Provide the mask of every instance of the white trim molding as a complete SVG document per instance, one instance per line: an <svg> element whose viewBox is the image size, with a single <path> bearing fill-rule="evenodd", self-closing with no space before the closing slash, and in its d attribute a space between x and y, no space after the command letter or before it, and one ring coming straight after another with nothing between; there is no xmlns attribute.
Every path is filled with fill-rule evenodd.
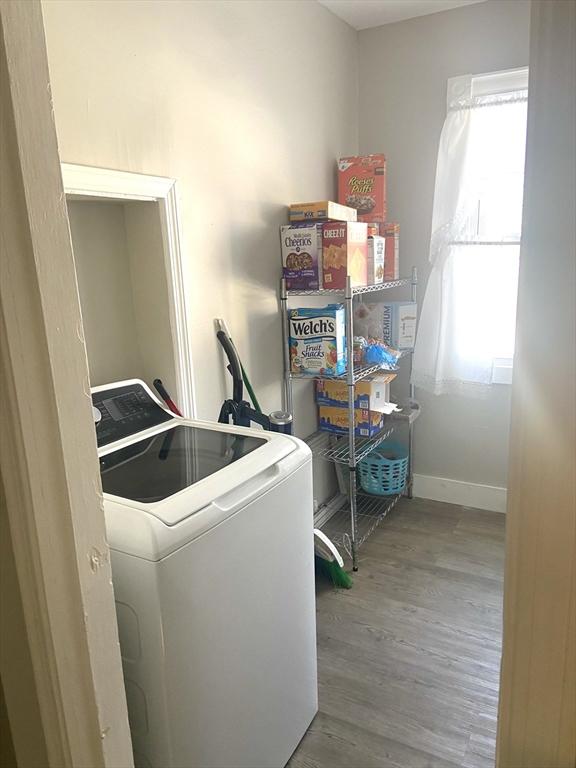
<svg viewBox="0 0 576 768"><path fill-rule="evenodd" d="M96 167L65 163L61 163L63 183L66 195L76 195L84 197L100 197L114 199L153 201L166 198L174 185L174 179Z"/></svg>
<svg viewBox="0 0 576 768"><path fill-rule="evenodd" d="M505 513L507 501L507 488L499 487L419 474L414 475L413 493L415 497L456 504L463 506L479 509Z"/></svg>
<svg viewBox="0 0 576 768"><path fill-rule="evenodd" d="M146 201L159 203L164 245L165 265L169 294L168 298L177 387L177 401L184 416L194 418L196 414L192 356L190 342L190 321L186 303L185 276L182 252L182 238L179 218L176 180L169 178L74 164L61 163L63 184L66 195L73 198L101 198L124 201Z"/></svg>

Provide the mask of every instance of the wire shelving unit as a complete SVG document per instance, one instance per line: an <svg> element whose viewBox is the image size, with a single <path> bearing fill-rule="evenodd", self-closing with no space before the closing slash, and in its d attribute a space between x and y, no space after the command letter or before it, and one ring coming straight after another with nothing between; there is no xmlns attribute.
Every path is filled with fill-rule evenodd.
<svg viewBox="0 0 576 768"><path fill-rule="evenodd" d="M346 290L328 289L304 291L288 291L284 280L281 281L280 298L281 305L284 355L284 408L293 414L292 383L294 379L329 378L291 373L289 348L288 301L290 297L315 296L341 296L344 300L346 314L347 372L338 378L347 382L349 423L348 436L339 436L321 431L313 433L306 441L316 457L335 462L341 491L320 507L315 515L315 526L322 529L351 558L354 571L358 570L358 550L403 495L412 496L412 426L420 411L414 400L413 386L409 387L408 399L401 412L386 416L384 428L372 438L358 438L355 434L355 385L363 379L382 370L379 366L369 365L354 366L353 357L353 311L355 298L399 287L411 286L411 301L416 301L417 272L414 266L410 277L367 286L352 287L348 277ZM375 496L362 493L357 486L356 472L357 464L387 439L402 421L408 425L408 448L409 454L408 479L403 493L392 496ZM411 361L411 349L401 355ZM342 481L342 470L349 475Z"/></svg>

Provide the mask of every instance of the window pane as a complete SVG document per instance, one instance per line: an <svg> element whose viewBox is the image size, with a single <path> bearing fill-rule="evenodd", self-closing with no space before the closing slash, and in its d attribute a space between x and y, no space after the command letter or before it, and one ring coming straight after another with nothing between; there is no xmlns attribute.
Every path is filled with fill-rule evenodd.
<svg viewBox="0 0 576 768"><path fill-rule="evenodd" d="M469 364L501 358L512 358L514 351L516 306L518 274L519 246L487 246L471 245L452 248L453 270L453 298L454 306L455 350L459 359Z"/></svg>
<svg viewBox="0 0 576 768"><path fill-rule="evenodd" d="M476 209L476 227L471 228L478 238L484 240L520 239L522 211L527 102L513 102L508 104L475 108L472 113L469 153L470 187L467 192L470 196L470 210Z"/></svg>

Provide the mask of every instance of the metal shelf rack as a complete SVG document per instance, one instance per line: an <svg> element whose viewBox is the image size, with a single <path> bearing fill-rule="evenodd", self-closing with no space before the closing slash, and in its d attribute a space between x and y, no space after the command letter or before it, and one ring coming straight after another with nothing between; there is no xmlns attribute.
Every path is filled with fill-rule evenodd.
<svg viewBox="0 0 576 768"><path fill-rule="evenodd" d="M320 507L315 516L315 525L325 531L335 543L346 551L352 560L353 571L358 569L357 553L359 548L394 506L402 495L381 497L360 493L357 487L356 472L357 464L392 434L398 423L404 421L408 426L408 439L409 461L408 478L404 493L410 498L412 494L412 426L419 413L419 406L413 402L414 393L411 384L408 402L401 413L387 416L384 429L373 438L357 438L355 434L355 385L364 378L381 370L379 366L355 366L353 359L353 303L355 298L367 294L410 285L412 301L416 301L417 272L414 266L411 278L403 278L375 285L352 287L348 277L346 290L332 289L301 291L288 291L284 280L281 281L280 296L282 319L284 358L284 408L293 414L292 383L294 379L319 377L291 373L289 346L288 299L293 296L343 296L346 312L347 372L339 379L347 381L349 421L348 436L337 436L324 432L317 432L310 436L307 441L315 456L332 461L338 466L349 469L345 493L339 493ZM411 357L411 350L403 353L402 357Z"/></svg>

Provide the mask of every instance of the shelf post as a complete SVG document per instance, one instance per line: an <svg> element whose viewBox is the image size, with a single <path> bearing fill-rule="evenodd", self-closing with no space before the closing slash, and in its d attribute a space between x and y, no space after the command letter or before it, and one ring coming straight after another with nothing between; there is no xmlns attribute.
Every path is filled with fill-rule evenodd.
<svg viewBox="0 0 576 768"><path fill-rule="evenodd" d="M282 323L283 345L284 374L283 389L283 409L293 416L293 405L291 373L290 351L289 346L289 328L287 304L286 278L282 278L280 288L280 303Z"/></svg>
<svg viewBox="0 0 576 768"><path fill-rule="evenodd" d="M409 417L408 426L408 471L407 496L410 500L413 496L413 426L412 419ZM417 271L417 267L413 265L411 279L411 301L417 302L417 286L418 282ZM409 400L411 404L415 397L415 388L411 381L412 367L412 355L410 355L409 374Z"/></svg>
<svg viewBox="0 0 576 768"><path fill-rule="evenodd" d="M345 301L346 313L347 372L349 426L348 430L349 450L348 468L349 474L350 514L351 532L351 551L353 570L358 571L357 554L357 519L356 474L355 425L355 394L353 348L353 295L350 276L347 276L346 281Z"/></svg>

